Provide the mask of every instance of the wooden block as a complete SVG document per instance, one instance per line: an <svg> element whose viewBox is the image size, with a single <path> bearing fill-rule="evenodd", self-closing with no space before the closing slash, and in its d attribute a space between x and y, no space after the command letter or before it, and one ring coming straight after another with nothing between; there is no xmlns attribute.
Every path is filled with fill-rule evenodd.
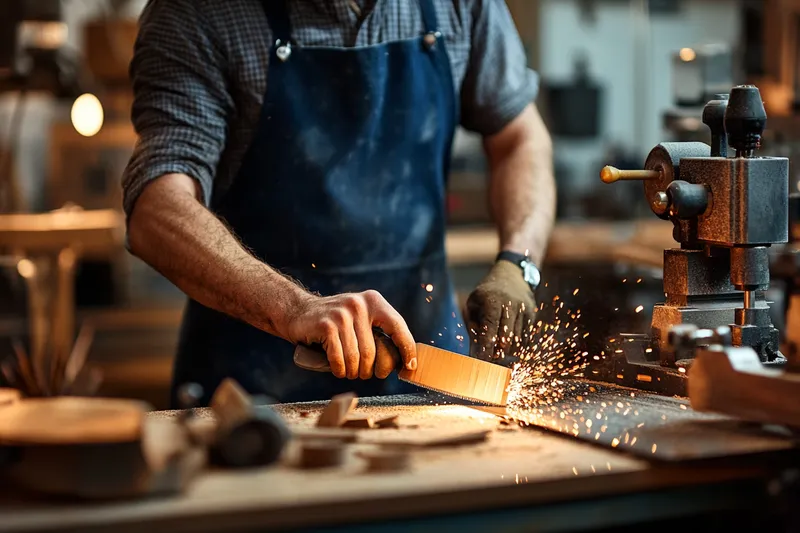
<svg viewBox="0 0 800 533"><path fill-rule="evenodd" d="M323 410L316 422L317 427L340 427L346 421L349 414L355 407L358 401L357 396L353 393L345 393L333 397Z"/></svg>
<svg viewBox="0 0 800 533"><path fill-rule="evenodd" d="M395 415L376 420L375 419L374 426L381 429L390 428L398 428L399 426L398 421L399 415Z"/></svg>
<svg viewBox="0 0 800 533"><path fill-rule="evenodd" d="M750 421L800 427L800 375L766 368L761 363L756 353L750 348L728 347L726 351L706 350L699 351L688 373L688 392L692 408L696 410L726 414Z"/></svg>
<svg viewBox="0 0 800 533"><path fill-rule="evenodd" d="M292 432L292 437L297 440L304 441L332 440L347 443L357 442L358 438L357 432L351 430L336 428L295 428Z"/></svg>
<svg viewBox="0 0 800 533"><path fill-rule="evenodd" d="M341 465L344 459L344 445L340 442L329 440L323 440L321 441L311 441L303 443L301 450L299 467L307 469L328 468Z"/></svg>
<svg viewBox="0 0 800 533"><path fill-rule="evenodd" d="M57 397L28 399L20 401L8 408L0 410L0 443L22 445L49 445L138 442L141 438L144 421L149 406L142 402L127 400L100 398Z"/></svg>
<svg viewBox="0 0 800 533"><path fill-rule="evenodd" d="M358 456L366 460L368 472L393 472L407 470L410 464L410 455L407 451L395 450L378 450L374 451L367 451L358 453Z"/></svg>
<svg viewBox="0 0 800 533"><path fill-rule="evenodd" d="M371 417L362 416L360 417L350 417L343 423L341 427L345 428L360 429L371 429L375 427L375 425Z"/></svg>
<svg viewBox="0 0 800 533"><path fill-rule="evenodd" d="M423 344L417 343L416 352L418 362L416 370L402 369L398 375L402 380L461 398L497 405L505 405L507 401L507 390L511 376L511 370L500 365L483 361Z"/></svg>
<svg viewBox="0 0 800 533"><path fill-rule="evenodd" d="M232 428L244 422L252 416L252 403L248 395L236 381L230 378L223 380L214 393L209 404L214 413L220 427L221 433L226 433Z"/></svg>

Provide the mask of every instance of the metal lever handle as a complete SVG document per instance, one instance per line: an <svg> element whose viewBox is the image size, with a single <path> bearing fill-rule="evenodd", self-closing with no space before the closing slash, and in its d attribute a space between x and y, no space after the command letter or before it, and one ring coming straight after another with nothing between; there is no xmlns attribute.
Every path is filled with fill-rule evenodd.
<svg viewBox="0 0 800 533"><path fill-rule="evenodd" d="M610 184L620 180L644 180L657 179L661 178L661 172L656 170L621 170L611 166L607 166L602 169L600 176L601 180L605 183Z"/></svg>

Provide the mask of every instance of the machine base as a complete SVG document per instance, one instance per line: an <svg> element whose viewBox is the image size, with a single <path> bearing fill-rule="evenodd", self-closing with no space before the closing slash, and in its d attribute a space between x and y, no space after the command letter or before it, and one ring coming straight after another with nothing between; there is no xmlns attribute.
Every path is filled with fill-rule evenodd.
<svg viewBox="0 0 800 533"><path fill-rule="evenodd" d="M657 350L653 348L651 338L644 334L622 334L609 340L604 359L588 368L586 374L588 379L646 391L661 395L687 397L687 375L692 363L692 359L677 360L675 367L662 365ZM767 368L784 369L788 360L779 352L775 361L761 363Z"/></svg>

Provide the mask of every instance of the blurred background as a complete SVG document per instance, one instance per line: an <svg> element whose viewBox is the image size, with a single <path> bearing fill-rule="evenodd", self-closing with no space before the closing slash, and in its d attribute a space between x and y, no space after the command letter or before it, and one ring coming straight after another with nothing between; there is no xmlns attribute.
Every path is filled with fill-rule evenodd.
<svg viewBox="0 0 800 533"><path fill-rule="evenodd" d="M606 163L622 168L640 168L652 146L667 140L708 139L700 118L704 102L742 82L758 84L770 115L763 152L796 158L800 153L800 71L800 3L796 0L507 0L528 52L530 65L542 76L538 105L554 137L559 220L543 270L546 286L540 289L539 300L548 301L557 295L584 312L584 328L597 340L618 331L646 332L651 305L663 297L660 276L662 249L671 246L671 225L652 216L637 181L603 185L597 175ZM13 354L15 338L31 349L70 349L82 323L95 329L88 360L103 373L102 394L143 398L158 408L164 408L184 298L173 285L125 251L119 180L136 139L129 118L132 97L127 74L143 0L0 0L0 356ZM448 239L451 267L463 299L492 263L498 248L486 202L486 167L479 138L459 130L456 140L449 195L450 223Z"/></svg>

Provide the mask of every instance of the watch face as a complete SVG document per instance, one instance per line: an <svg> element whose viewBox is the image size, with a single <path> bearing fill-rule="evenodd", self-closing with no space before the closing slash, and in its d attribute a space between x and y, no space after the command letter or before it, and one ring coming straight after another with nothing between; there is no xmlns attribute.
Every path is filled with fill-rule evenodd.
<svg viewBox="0 0 800 533"><path fill-rule="evenodd" d="M522 261L521 265L523 269L524 276L524 280L533 288L537 288L541 280L541 275L538 269L532 264L526 261Z"/></svg>

